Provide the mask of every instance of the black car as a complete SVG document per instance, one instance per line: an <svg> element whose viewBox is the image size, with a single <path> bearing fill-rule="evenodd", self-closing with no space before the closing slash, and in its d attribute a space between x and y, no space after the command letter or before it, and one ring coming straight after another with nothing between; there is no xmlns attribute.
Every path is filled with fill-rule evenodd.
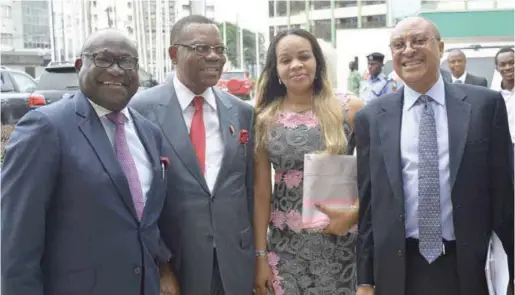
<svg viewBox="0 0 515 295"><path fill-rule="evenodd" d="M29 100L32 93L36 88L37 82L30 76L24 72L4 67L0 67L0 84L1 88L0 99L1 103L0 110L0 118L2 124L16 124L21 117L30 110L31 106Z"/></svg>
<svg viewBox="0 0 515 295"><path fill-rule="evenodd" d="M51 63L45 69L43 73L40 77L35 91L32 97L43 99L47 105L52 103L78 90L79 88L78 77L73 63ZM140 68L138 71L140 87L139 90L150 88L157 85L156 81L152 79L152 76Z"/></svg>

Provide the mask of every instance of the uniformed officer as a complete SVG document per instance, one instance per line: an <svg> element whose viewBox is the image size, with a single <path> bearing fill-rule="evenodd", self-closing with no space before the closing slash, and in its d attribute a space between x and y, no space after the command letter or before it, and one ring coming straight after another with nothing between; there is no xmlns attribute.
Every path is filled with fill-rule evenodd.
<svg viewBox="0 0 515 295"><path fill-rule="evenodd" d="M360 96L366 104L373 99L377 98L383 95L390 93L395 92L397 87L395 80L388 77L382 72L384 59L384 55L380 53L375 52L370 54L367 56L368 66L368 70L369 74L367 79L366 79L361 82L360 92Z"/></svg>

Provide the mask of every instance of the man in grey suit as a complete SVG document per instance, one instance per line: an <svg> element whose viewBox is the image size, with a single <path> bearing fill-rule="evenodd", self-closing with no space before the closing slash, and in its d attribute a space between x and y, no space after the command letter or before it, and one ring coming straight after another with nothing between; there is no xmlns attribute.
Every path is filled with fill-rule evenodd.
<svg viewBox="0 0 515 295"><path fill-rule="evenodd" d="M76 62L79 79L80 91L53 104L29 112L20 120L6 148L1 180L2 248L1 286L3 295L72 295L86 294L91 295L159 295L158 260L163 259L157 222L165 200L165 182L161 170L161 136L158 128L126 105L138 88L138 68L137 49L129 38L116 30L102 30L93 34L85 43L80 57Z"/></svg>
<svg viewBox="0 0 515 295"><path fill-rule="evenodd" d="M447 59L448 65L451 71L452 75L452 83L476 85L486 87L488 86L487 78L483 77L476 76L467 72L466 67L467 60L465 55L460 49L456 49L449 52Z"/></svg>
<svg viewBox="0 0 515 295"><path fill-rule="evenodd" d="M178 278L182 295L243 295L252 293L255 263L252 223L253 201L253 145L252 126L253 108L237 98L213 87L219 79L225 63L225 50L219 30L214 22L202 16L192 15L175 22L171 35L170 57L176 65L175 77L169 82L140 93L130 102L132 106L159 126L165 139L165 152L172 164L168 172L168 192L160 224L163 238L171 253L171 265Z"/></svg>
<svg viewBox="0 0 515 295"><path fill-rule="evenodd" d="M488 295L485 267L489 239L494 231L499 237L508 256L510 279L506 283L509 287L509 294L513 294L514 208L513 151L508 125L506 106L500 94L483 87L445 83L439 71L439 57L444 45L436 28L431 22L419 17L410 17L398 23L391 37L391 47L394 69L405 82L405 88L369 104L358 113L355 119L355 134L357 149L359 198L360 202L357 246L358 295Z"/></svg>

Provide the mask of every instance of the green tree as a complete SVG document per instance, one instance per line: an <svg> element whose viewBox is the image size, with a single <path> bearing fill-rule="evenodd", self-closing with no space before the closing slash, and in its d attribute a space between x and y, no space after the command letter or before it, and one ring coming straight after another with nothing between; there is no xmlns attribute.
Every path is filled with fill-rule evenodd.
<svg viewBox="0 0 515 295"><path fill-rule="evenodd" d="M236 67L243 68L247 68L248 65L254 65L256 60L256 44L255 33L247 29L243 29L243 39L244 61L244 65L240 65L239 58L239 30L236 24L226 22L226 32L227 52L228 58L232 64ZM264 38L263 34L259 33L259 47L260 61L261 65L264 65L264 54L265 50L264 45ZM223 27L223 23L220 23L219 26L220 32L224 33Z"/></svg>

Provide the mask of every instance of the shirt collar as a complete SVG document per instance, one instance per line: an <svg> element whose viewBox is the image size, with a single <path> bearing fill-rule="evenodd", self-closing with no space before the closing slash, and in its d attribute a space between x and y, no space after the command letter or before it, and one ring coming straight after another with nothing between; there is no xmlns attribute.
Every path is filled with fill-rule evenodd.
<svg viewBox="0 0 515 295"><path fill-rule="evenodd" d="M459 80L464 83L465 83L466 78L467 74L466 70L461 76L457 78L452 75L451 74L453 84L456 80Z"/></svg>
<svg viewBox="0 0 515 295"><path fill-rule="evenodd" d="M431 97L435 101L439 104L445 106L445 85L440 74L438 81L424 94ZM404 110L409 110L414 106L418 99L422 94L412 89L408 85L404 85Z"/></svg>
<svg viewBox="0 0 515 295"><path fill-rule="evenodd" d="M181 107L182 111L185 111L187 107L191 104L195 96L202 96L207 103L216 111L217 107L215 96L213 91L211 87L207 88L202 94L198 95L194 93L188 88L178 79L175 74L173 78L173 83L179 103Z"/></svg>
<svg viewBox="0 0 515 295"><path fill-rule="evenodd" d="M95 112L98 116L100 118L104 117L108 114L113 112L95 103L89 99L88 100L92 106ZM129 112L127 107L126 107L120 111L123 113L126 119L126 120L130 121L131 119L130 112Z"/></svg>
<svg viewBox="0 0 515 295"><path fill-rule="evenodd" d="M384 80L386 80L386 75L382 72L377 75L379 76L374 77L371 75L369 76L369 80L373 82Z"/></svg>

